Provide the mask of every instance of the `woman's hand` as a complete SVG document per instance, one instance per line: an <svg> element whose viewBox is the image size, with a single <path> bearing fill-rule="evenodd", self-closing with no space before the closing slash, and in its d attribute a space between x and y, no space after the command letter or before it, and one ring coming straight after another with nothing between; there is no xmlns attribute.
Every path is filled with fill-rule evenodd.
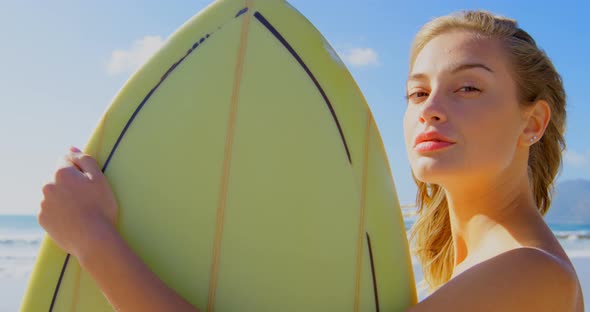
<svg viewBox="0 0 590 312"><path fill-rule="evenodd" d="M55 174L55 181L47 184L43 188L43 198L38 220L59 247L76 257L81 265L92 277L116 311L185 311L195 312L199 311L162 282L129 247L116 230L118 207L115 197L106 179L94 159L72 147L69 154L65 156L65 163L59 166Z"/></svg>
<svg viewBox="0 0 590 312"><path fill-rule="evenodd" d="M38 215L38 221L51 237L56 244L65 251L79 258L89 249L95 248L95 242L99 241L101 233L114 229L117 222L118 208L116 200L108 182L98 165L95 159L76 148L72 147L56 170L53 181L46 184L42 189L43 197L41 204L41 209Z"/></svg>

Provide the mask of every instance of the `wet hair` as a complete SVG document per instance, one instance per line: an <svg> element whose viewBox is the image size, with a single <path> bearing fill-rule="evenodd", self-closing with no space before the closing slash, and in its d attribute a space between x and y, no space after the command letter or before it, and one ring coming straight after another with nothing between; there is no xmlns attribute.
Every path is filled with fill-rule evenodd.
<svg viewBox="0 0 590 312"><path fill-rule="evenodd" d="M463 11L437 18L425 24L417 34L412 45L410 57L410 72L419 53L429 41L437 36L450 31L471 31L483 38L497 39L502 43L509 59L511 72L516 84L518 102L523 107L534 105L538 100L546 100L551 110L550 121L541 139L536 143L530 146L528 164L528 175L536 204L540 212L544 215L550 206L554 180L562 165L562 154L565 146L566 96L561 77L544 51L538 47L534 39L525 31L520 28L515 20L495 15L489 12L479 11ZM413 252L421 262L423 268L425 281L430 291L434 291L449 280L453 271L454 252L448 208L445 192L441 186L420 181L413 175L418 191L416 201L418 218L411 230L411 239L413 243Z"/></svg>

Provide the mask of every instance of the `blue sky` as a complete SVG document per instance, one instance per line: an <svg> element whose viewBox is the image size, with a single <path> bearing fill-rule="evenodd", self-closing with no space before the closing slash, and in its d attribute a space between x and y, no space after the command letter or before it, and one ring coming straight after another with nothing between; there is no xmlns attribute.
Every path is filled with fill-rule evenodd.
<svg viewBox="0 0 590 312"><path fill-rule="evenodd" d="M0 33L3 43L0 49L0 193L0 213L35 214L41 197L40 187L50 179L57 160L70 145L84 146L102 113L133 71L148 56L156 50L171 33L210 2L202 0L155 1L149 0L120 1L106 0L100 1L31 0L29 1L0 1ZM420 26L432 18L462 9L484 9L517 19L522 27L530 33L550 56L563 77L568 95L568 128L566 136L568 147L560 180L581 178L590 179L590 141L586 137L590 129L590 105L583 96L589 87L587 76L590 66L585 58L590 54L590 27L586 15L590 6L587 1L469 1L313 0L291 0L291 4L310 19L342 56L367 99L374 114L387 150L401 203L413 203L415 192L403 143L402 120L406 103L403 98L410 42Z"/></svg>

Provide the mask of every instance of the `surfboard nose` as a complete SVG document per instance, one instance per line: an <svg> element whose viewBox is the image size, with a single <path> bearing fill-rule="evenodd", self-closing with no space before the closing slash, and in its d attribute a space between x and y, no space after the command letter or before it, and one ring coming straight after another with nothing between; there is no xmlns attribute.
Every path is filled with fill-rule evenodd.
<svg viewBox="0 0 590 312"><path fill-rule="evenodd" d="M167 284L196 307L210 311L341 311L402 310L415 302L415 291L404 225L385 151L371 112L360 90L327 41L307 19L282 0L222 0L214 2L180 27L157 53L131 77L109 107L87 146L103 167L120 205L120 233L146 264ZM55 311L112 311L97 286L73 259L65 264L66 255L48 243L44 243L23 307L23 311L47 310L53 298Z"/></svg>

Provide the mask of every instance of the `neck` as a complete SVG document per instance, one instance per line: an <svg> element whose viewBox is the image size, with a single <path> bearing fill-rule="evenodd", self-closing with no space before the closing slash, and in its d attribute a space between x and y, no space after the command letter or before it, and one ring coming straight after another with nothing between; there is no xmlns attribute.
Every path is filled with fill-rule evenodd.
<svg viewBox="0 0 590 312"><path fill-rule="evenodd" d="M518 228L518 224L530 221L532 214L539 214L530 187L526 170L508 170L488 181L478 180L478 183L473 183L458 185L444 186L449 209L449 213L455 256L455 267L466 259L469 254L478 251L488 238L498 236L489 234L510 235L511 229ZM508 174L511 172L525 172L520 175Z"/></svg>

